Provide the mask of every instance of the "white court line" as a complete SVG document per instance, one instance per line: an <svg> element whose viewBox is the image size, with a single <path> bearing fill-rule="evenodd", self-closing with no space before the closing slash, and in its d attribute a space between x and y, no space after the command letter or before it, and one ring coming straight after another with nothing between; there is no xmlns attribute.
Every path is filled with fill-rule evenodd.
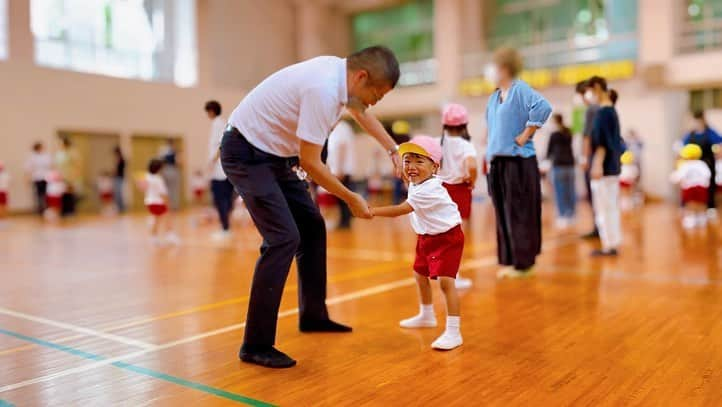
<svg viewBox="0 0 722 407"><path fill-rule="evenodd" d="M15 311L0 307L0 314L2 314L17 318L35 322L42 324L56 327L89 336L97 337L144 349L153 349L156 345L145 342L124 337L74 325L48 319Z"/></svg>
<svg viewBox="0 0 722 407"><path fill-rule="evenodd" d="M174 341L147 349L92 363L20 382L0 387L0 393L9 391L71 375L92 370L118 362L124 361L198 340L236 330L245 327L245 322L232 325ZM393 290L397 288L413 285L415 281L412 277L376 286L327 299L327 305L334 305ZM461 268L466 269L492 265L496 265L496 257L489 256L483 258L465 262ZM577 237L565 239L561 238L552 241L544 245L544 250L554 248L578 241ZM279 312L278 318L294 315L298 313L298 308Z"/></svg>

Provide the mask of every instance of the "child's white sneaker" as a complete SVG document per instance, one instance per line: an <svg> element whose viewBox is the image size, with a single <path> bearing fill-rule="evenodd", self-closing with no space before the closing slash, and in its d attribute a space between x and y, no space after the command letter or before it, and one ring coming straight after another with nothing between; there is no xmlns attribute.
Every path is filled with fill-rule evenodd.
<svg viewBox="0 0 722 407"><path fill-rule="evenodd" d="M417 316L400 321L399 325L403 328L429 328L437 326L437 322L435 316L427 317L420 315L415 315Z"/></svg>
<svg viewBox="0 0 722 407"><path fill-rule="evenodd" d="M458 289L467 289L471 287L472 283L471 279L467 278L456 277L455 282L455 287Z"/></svg>
<svg viewBox="0 0 722 407"><path fill-rule="evenodd" d="M171 245L175 246L180 245L181 241L178 235L174 233L168 233L165 238L165 242Z"/></svg>
<svg viewBox="0 0 722 407"><path fill-rule="evenodd" d="M463 342L462 336L459 334L452 334L445 331L445 332L431 344L432 348L439 350L450 350L460 346Z"/></svg>
<svg viewBox="0 0 722 407"><path fill-rule="evenodd" d="M696 221L695 217L692 215L685 215L682 220L682 225L684 229L690 230L694 228L695 228L697 222Z"/></svg>

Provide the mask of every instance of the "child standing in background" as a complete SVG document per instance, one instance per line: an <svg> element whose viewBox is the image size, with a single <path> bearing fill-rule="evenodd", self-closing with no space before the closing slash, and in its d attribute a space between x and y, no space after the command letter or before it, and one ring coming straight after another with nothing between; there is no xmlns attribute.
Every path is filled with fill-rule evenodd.
<svg viewBox="0 0 722 407"><path fill-rule="evenodd" d="M145 179L145 196L144 203L152 216L151 232L152 238L154 244L161 244L165 243L176 244L180 243L179 238L171 230L168 217L168 191L165 182L160 174L163 165L163 161L156 159L152 159L149 164L147 173ZM166 235L161 239L160 234L165 231Z"/></svg>
<svg viewBox="0 0 722 407"><path fill-rule="evenodd" d="M621 193L620 194L620 206L623 211L627 211L633 209L635 205L635 196L636 186L639 176L639 170L635 161L635 157L631 151L625 151L620 158L621 168L619 177Z"/></svg>
<svg viewBox="0 0 722 407"><path fill-rule="evenodd" d="M113 189L114 185L109 171L103 171L97 179L96 183L101 205L101 213L105 215L110 215L115 214Z"/></svg>
<svg viewBox="0 0 722 407"><path fill-rule="evenodd" d="M206 189L207 189L208 181L201 170L196 170L193 175L191 179L191 187L193 191L194 203L198 206L203 206L204 202L204 197Z"/></svg>
<svg viewBox="0 0 722 407"><path fill-rule="evenodd" d="M682 198L685 214L681 223L685 229L692 229L696 227L703 227L707 225L706 207L708 200L708 192L711 179L711 172L705 162L701 160L702 154L702 150L700 146L695 144L688 144L681 150L680 155L683 161L680 162L677 170L673 172L670 178L672 182L680 185Z"/></svg>
<svg viewBox="0 0 722 407"><path fill-rule="evenodd" d="M463 341L460 331L460 305L456 287L454 281L458 272L463 252L464 236L461 225L462 221L458 209L439 179L435 176L442 158L441 147L437 140L427 136L416 136L409 142L399 145L399 153L402 158L404 174L409 183L407 200L399 205L371 208L372 216L395 217L410 214L411 225L418 236L414 268L420 302L420 314L400 322L402 328L414 328L435 327L437 323L433 307L430 279L438 279L446 300L447 315L446 328L443 334L432 343L432 348L440 350L451 350L461 345Z"/></svg>
<svg viewBox="0 0 722 407"><path fill-rule="evenodd" d="M45 219L51 222L54 222L58 220L60 216L62 208L62 199L67 190L67 187L59 171L54 170L49 172L46 178L47 185L46 194L46 207L44 214Z"/></svg>
<svg viewBox="0 0 722 407"><path fill-rule="evenodd" d="M441 140L442 156L438 177L448 192L452 201L457 205L465 229L468 229L472 200L472 193L478 176L477 163L477 153L470 141L470 137L467 129L468 121L468 112L464 106L457 104L450 104L444 109L442 114L443 132ZM472 283L470 279L457 276L455 283L457 288L462 289L471 287Z"/></svg>

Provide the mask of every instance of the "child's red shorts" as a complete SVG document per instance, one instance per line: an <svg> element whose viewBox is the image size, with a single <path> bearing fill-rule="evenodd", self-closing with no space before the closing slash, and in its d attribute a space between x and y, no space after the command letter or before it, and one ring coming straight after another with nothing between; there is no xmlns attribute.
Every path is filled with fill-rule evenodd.
<svg viewBox="0 0 722 407"><path fill-rule="evenodd" d="M7 197L7 193L3 191L0 191L0 205L4 206L7 205L8 200Z"/></svg>
<svg viewBox="0 0 722 407"><path fill-rule="evenodd" d="M195 199L199 201L203 199L204 193L205 191L206 190L198 188L200 189L195 189L194 192Z"/></svg>
<svg viewBox="0 0 722 407"><path fill-rule="evenodd" d="M62 196L46 196L46 204L48 208L57 209L61 209L62 205Z"/></svg>
<svg viewBox="0 0 722 407"><path fill-rule="evenodd" d="M102 203L111 203L113 200L113 196L114 198L113 192L104 192L100 195Z"/></svg>
<svg viewBox="0 0 722 407"><path fill-rule="evenodd" d="M683 204L691 203L695 203L706 204L708 201L708 188L701 186L696 186L694 187L682 189L682 200Z"/></svg>
<svg viewBox="0 0 722 407"><path fill-rule="evenodd" d="M147 207L150 213L155 216L160 216L166 213L168 209L166 204L148 204Z"/></svg>
<svg viewBox="0 0 722 407"><path fill-rule="evenodd" d="M464 235L461 226L458 225L448 231L437 235L418 235L416 250L416 257L413 268L416 273L436 280L438 276L455 278L458 272L463 252L464 242Z"/></svg>
<svg viewBox="0 0 722 407"><path fill-rule="evenodd" d="M457 205L462 219L466 220L470 218L472 198L472 191L468 183L452 184L443 183L443 185L447 190L453 202Z"/></svg>

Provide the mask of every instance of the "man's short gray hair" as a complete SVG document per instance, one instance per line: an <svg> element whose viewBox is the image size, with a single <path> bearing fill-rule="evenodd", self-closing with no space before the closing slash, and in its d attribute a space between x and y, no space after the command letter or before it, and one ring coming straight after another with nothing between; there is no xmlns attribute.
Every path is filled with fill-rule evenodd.
<svg viewBox="0 0 722 407"><path fill-rule="evenodd" d="M385 82L391 85L392 88L396 86L400 76L399 63L394 53L389 48L382 46L372 46L356 52L347 57L347 68L353 70L366 70L369 74L374 82Z"/></svg>

